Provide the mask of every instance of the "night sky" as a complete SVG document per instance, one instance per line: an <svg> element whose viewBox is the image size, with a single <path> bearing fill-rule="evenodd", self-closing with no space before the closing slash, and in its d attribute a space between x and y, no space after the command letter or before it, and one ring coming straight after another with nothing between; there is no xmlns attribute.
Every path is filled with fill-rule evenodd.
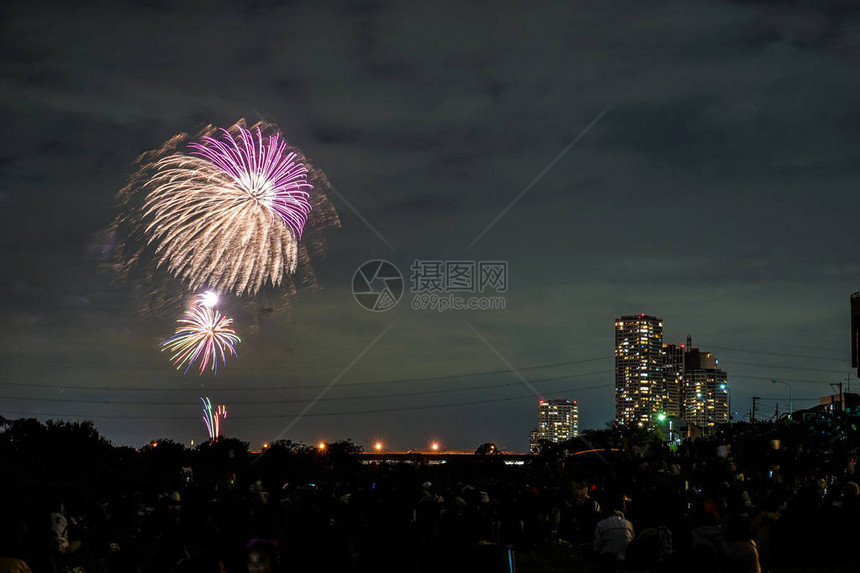
<svg viewBox="0 0 860 573"><path fill-rule="evenodd" d="M836 382L850 380L849 295L860 288L860 105L860 11L853 2L704 1L515 3L511 2L173 2L166 0L63 2L9 0L0 5L0 296L0 416L92 420L113 443L139 446L157 438L205 440L199 395L228 406L225 434L250 441L252 448L277 437L307 442L350 438L366 447L379 438L390 448L424 448L434 438L445 448L473 449L489 440L505 449L524 450L537 418L537 395L578 400L581 428L601 428L613 418L613 323L617 315L645 313L664 318L666 342L682 343L690 333L695 346L714 353L728 374L737 419L747 416L751 395L762 396L760 417L788 409L787 388L770 379L790 381L796 408L809 407ZM194 132L207 123L228 126L240 119L274 122L331 180L327 196L340 215L341 227L326 230L326 253L311 260L318 287L300 286L289 311L258 315L253 330L239 322L239 355L214 377L175 371L158 344L173 332L175 313L143 312L136 293L147 285L115 283L104 231L118 213L114 197L133 172L135 157L181 132ZM506 309L436 312L410 308L409 269L414 260L507 261ZM360 308L350 291L354 272L368 259L388 259L404 273L408 290L394 310L376 313Z"/></svg>

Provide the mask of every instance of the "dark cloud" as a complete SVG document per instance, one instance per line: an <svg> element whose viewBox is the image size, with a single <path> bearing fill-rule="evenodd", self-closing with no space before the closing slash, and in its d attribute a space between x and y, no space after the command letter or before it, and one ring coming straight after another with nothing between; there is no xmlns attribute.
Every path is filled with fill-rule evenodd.
<svg viewBox="0 0 860 573"><path fill-rule="evenodd" d="M449 210L456 207L456 201L450 197L427 195L411 198L392 204L385 209L386 212L394 215L401 214L407 215L417 213L434 215L437 211Z"/></svg>
<svg viewBox="0 0 860 573"><path fill-rule="evenodd" d="M20 157L10 156L4 156L0 157L0 168L3 168L7 166L20 159Z"/></svg>
<svg viewBox="0 0 860 573"><path fill-rule="evenodd" d="M724 149L732 138L731 127L717 110L718 104L711 95L699 95L677 100L614 108L607 122L611 135L607 144L614 148L625 148L648 154L650 162L672 166L703 166L721 158L714 153L714 149ZM738 145L747 144L743 137L737 137ZM735 153L731 155L732 159L746 158Z"/></svg>
<svg viewBox="0 0 860 573"><path fill-rule="evenodd" d="M173 4L176 4L170 0L129 0L130 4L140 6L145 9L163 13L170 12Z"/></svg>
<svg viewBox="0 0 860 573"><path fill-rule="evenodd" d="M361 141L362 135L359 131L352 129L344 129L336 126L326 125L319 125L316 131L316 137L319 142L325 144L356 145Z"/></svg>

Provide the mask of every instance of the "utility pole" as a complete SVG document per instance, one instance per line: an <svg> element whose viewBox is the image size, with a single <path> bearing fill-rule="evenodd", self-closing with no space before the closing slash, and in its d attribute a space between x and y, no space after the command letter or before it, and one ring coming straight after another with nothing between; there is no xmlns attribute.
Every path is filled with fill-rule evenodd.
<svg viewBox="0 0 860 573"><path fill-rule="evenodd" d="M781 380L772 380L771 383L779 383L784 385L788 387L789 393L789 401L788 420L792 420L793 407L792 388L791 384L789 382Z"/></svg>
<svg viewBox="0 0 860 573"><path fill-rule="evenodd" d="M839 395L840 411L844 413L846 409L845 406L844 402L843 385L841 381L838 383L839 391Z"/></svg>
<svg viewBox="0 0 860 573"><path fill-rule="evenodd" d="M845 412L845 407L843 401L844 401L843 386L842 381L830 384L832 390L836 392L838 388L838 411L835 405L836 399L834 394L831 395L831 410L835 412L840 411Z"/></svg>
<svg viewBox="0 0 860 573"><path fill-rule="evenodd" d="M757 401L761 398L753 395L752 400L752 408L750 418L751 423L756 421L756 413Z"/></svg>

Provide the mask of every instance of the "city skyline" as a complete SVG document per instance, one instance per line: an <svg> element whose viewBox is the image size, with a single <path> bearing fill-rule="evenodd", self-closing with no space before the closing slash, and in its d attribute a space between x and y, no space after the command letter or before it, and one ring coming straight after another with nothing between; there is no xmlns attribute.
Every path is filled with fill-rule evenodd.
<svg viewBox="0 0 860 573"><path fill-rule="evenodd" d="M138 446L163 437L198 443L208 435L200 416L200 397L228 407L223 433L259 445L280 438L312 444L348 438L366 446L380 440L394 448L424 447L432 441L464 451L489 441L506 450L526 451L538 403L558 396L578 400L580 429L603 428L615 418L614 317L643 314L664 319L663 341L678 345L691 333L697 347L713 353L730 379L732 408L743 420L755 395L759 418L814 404L837 383L856 385L859 366L852 359L850 295L860 289L859 117L856 111L859 12L847 6L698 0L658 2L550 2L527 10L515 4L397 3L206 2L192 8L168 2L11 2L0 7L0 104L6 112L0 153L0 416L91 420L116 444ZM219 309L241 341L215 375L177 371L159 345L174 334L183 307L157 298L166 291L148 279L120 282L115 262L122 245L110 228L122 211L115 195L134 178L138 158L184 132L191 136L210 124L228 128L240 120L273 123L331 184L318 186L338 214L339 225L305 227L294 288L263 288L254 305L222 291ZM449 271L445 285L413 284L414 268ZM661 389L664 406L673 407L674 395Z"/></svg>

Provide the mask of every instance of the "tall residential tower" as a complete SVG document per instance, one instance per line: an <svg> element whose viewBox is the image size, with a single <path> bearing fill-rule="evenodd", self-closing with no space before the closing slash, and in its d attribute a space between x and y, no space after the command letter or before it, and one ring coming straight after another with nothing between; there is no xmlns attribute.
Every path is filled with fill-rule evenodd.
<svg viewBox="0 0 860 573"><path fill-rule="evenodd" d="M616 420L619 424L645 426L653 423L664 402L663 367L663 320L657 317L641 314L620 317L615 320L615 400Z"/></svg>

